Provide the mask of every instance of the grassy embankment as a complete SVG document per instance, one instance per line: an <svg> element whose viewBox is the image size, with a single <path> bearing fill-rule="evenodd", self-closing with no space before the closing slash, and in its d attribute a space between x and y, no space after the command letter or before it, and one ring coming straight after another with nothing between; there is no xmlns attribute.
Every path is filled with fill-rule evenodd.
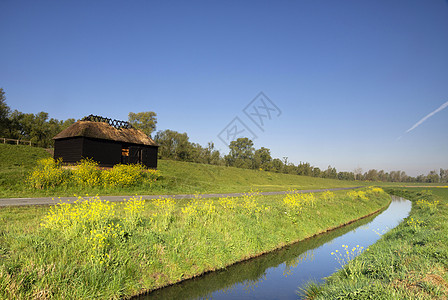
<svg viewBox="0 0 448 300"><path fill-rule="evenodd" d="M385 207L390 201L389 196L380 189L364 189L366 190L330 192L315 194L295 194L284 196L265 196L249 195L238 198L175 200L168 199L143 202L135 200L113 204L97 200L74 205L23 207L5 207L0 209L0 298L66 298L73 299L96 298L118 298L136 294L195 276L207 271L218 269L341 225Z"/></svg>
<svg viewBox="0 0 448 300"><path fill-rule="evenodd" d="M419 188L389 189L390 194L401 196L412 201L413 205L410 216L397 227L383 235L381 239L355 259L351 261L341 270L329 277L325 284L318 286L311 284L306 291L310 299L448 299L448 188L423 189ZM348 253L343 253L346 257Z"/></svg>
<svg viewBox="0 0 448 300"><path fill-rule="evenodd" d="M38 159L51 157L44 149L18 145L10 145L0 144L0 197L6 198L48 196L67 196L91 194L112 195L126 195L169 194L218 193L247 192L251 190L274 191L283 191L291 189L310 189L357 186L367 184L362 182L334 180L295 175L281 174L256 170L252 170L183 162L163 160L159 160L159 169L162 176L157 182L149 184L143 184L131 187L103 187L99 188L85 187L67 185L43 190L32 188L26 183L27 176L36 165Z"/></svg>

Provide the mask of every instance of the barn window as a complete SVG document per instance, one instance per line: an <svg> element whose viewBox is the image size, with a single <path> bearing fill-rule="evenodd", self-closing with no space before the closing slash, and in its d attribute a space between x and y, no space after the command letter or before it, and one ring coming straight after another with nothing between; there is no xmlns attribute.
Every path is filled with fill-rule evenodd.
<svg viewBox="0 0 448 300"><path fill-rule="evenodd" d="M127 156L128 158L129 154L129 148L127 147L123 147L122 150L122 154L120 155L125 156Z"/></svg>

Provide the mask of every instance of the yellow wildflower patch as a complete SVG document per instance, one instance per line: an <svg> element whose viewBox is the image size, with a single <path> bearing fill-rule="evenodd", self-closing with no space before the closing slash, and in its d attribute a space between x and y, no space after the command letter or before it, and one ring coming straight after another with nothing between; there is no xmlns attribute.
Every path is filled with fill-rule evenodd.
<svg viewBox="0 0 448 300"><path fill-rule="evenodd" d="M98 163L91 159L83 159L71 170L66 170L62 169L62 160L55 160L52 158L47 158L39 161L38 164L30 174L27 179L28 184L34 188L42 189L55 187L66 184L84 187L127 187L137 185L144 183L153 183L161 176L160 171L146 168L140 164L117 164L112 169L106 170L99 169Z"/></svg>

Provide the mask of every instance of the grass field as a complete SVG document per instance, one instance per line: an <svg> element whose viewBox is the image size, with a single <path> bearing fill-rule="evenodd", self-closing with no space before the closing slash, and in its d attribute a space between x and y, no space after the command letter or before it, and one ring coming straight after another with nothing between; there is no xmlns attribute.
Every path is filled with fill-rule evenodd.
<svg viewBox="0 0 448 300"><path fill-rule="evenodd" d="M404 197L412 201L413 205L410 216L397 227L387 233L375 244L369 247L369 251L365 252L349 263L340 271L330 276L324 285L318 286L311 284L306 293L309 299L448 299L448 188L406 188L404 189L391 189L389 193Z"/></svg>
<svg viewBox="0 0 448 300"><path fill-rule="evenodd" d="M136 294L172 283L252 257L338 226L376 211L386 206L391 198L379 188L361 190L276 196L262 196L252 194L237 198L176 200L168 199L142 202L138 199L114 204L98 200L72 205L21 207L5 207L0 209L0 299L56 298L77 299L94 298L102 299L117 298Z"/></svg>
<svg viewBox="0 0 448 300"><path fill-rule="evenodd" d="M67 226L57 221L58 212L49 215L49 206L0 208L0 298L114 298L134 294L169 284L258 254L306 237L365 215L387 204L387 196L361 197L356 201L345 192L336 192L334 200L321 195L296 205L284 196L244 197L232 200L218 199L167 200L151 201L139 206L139 202L111 204L91 203L90 220L59 219L79 225ZM67 196L88 194L113 195L246 192L252 190L275 191L355 186L375 184L395 188L391 193L402 194L415 202L409 219L386 235L345 269L332 276L324 286L309 288L310 295L320 299L342 298L346 299L393 298L442 298L447 296L447 222L448 188L424 188L432 191L432 195L422 192L422 188L412 187L398 191L396 187L420 184L352 182L174 161L158 160L162 177L158 182L129 188L83 188L67 186L42 190L29 187L25 180L38 159L51 156L42 148L0 144L0 197ZM81 210L74 211L67 209L65 213L79 218ZM46 216L52 216L56 223L51 226ZM429 203L417 202L424 199Z"/></svg>
<svg viewBox="0 0 448 300"><path fill-rule="evenodd" d="M68 196L89 194L94 195L122 195L173 194L216 193L247 192L251 190L270 191L283 191L291 189L309 189L356 186L368 184L363 182L345 181L275 173L262 171L184 162L164 160L159 160L159 167L162 177L156 183L124 188L91 188L75 186L64 186L42 190L33 188L26 184L26 178L39 159L51 156L44 149L26 146L0 144L0 197L6 198L48 196Z"/></svg>
<svg viewBox="0 0 448 300"><path fill-rule="evenodd" d="M24 180L28 174L36 164L37 160L43 158L51 156L45 149L21 145L16 145L0 144L0 197L14 197L26 194L30 194L30 192L25 192Z"/></svg>

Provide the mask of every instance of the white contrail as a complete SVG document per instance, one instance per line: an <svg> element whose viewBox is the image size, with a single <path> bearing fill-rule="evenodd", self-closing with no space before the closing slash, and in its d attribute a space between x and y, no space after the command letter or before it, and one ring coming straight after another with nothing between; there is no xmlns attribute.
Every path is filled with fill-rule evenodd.
<svg viewBox="0 0 448 300"><path fill-rule="evenodd" d="M420 120L405 132L408 133L419 126L420 125L424 122L429 118L436 114L437 113L441 111L445 108L448 107L448 101L447 101L438 108L432 112L430 113Z"/></svg>

